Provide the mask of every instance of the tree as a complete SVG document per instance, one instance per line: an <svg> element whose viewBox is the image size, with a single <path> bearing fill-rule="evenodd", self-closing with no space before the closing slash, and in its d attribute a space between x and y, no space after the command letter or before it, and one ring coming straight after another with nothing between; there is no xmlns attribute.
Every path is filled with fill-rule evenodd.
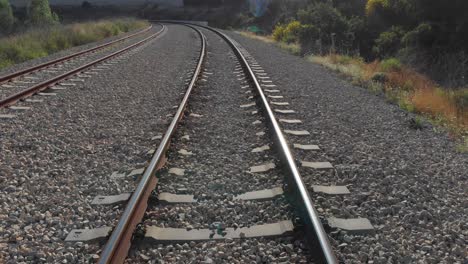
<svg viewBox="0 0 468 264"><path fill-rule="evenodd" d="M39 26L53 24L58 22L58 18L57 14L53 13L50 8L49 1L47 0L32 0L31 4L30 4L28 12L29 18L29 23L35 25L41 25Z"/></svg>
<svg viewBox="0 0 468 264"><path fill-rule="evenodd" d="M348 24L346 18L335 8L329 4L323 3L309 5L306 9L299 10L297 15L300 22L305 25L312 25L316 27L320 33L322 39L325 43L330 44L331 40L330 38L331 34L335 34L339 39L343 39L348 31Z"/></svg>
<svg viewBox="0 0 468 264"><path fill-rule="evenodd" d="M81 7L84 9L88 9L92 7L92 4L88 1L83 1Z"/></svg>
<svg viewBox="0 0 468 264"><path fill-rule="evenodd" d="M0 0L0 32L6 33L10 32L13 26L15 20L13 14L12 9L10 5L8 0Z"/></svg>
<svg viewBox="0 0 468 264"><path fill-rule="evenodd" d="M392 26L390 30L381 33L375 41L375 45L372 50L380 57L385 57L394 55L400 48L401 40L405 33L401 27L396 26Z"/></svg>

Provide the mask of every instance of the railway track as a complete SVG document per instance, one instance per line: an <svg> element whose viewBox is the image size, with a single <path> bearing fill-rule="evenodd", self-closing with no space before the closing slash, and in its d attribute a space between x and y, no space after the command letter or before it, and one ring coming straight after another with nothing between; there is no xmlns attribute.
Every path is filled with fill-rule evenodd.
<svg viewBox="0 0 468 264"><path fill-rule="evenodd" d="M74 86L76 82L81 82L95 74L99 71L108 68L111 64L110 60L115 59L132 50L143 45L166 31L166 27L162 25L161 29L155 33L153 26L147 28L129 35L101 45L78 52L22 70L0 77L0 108L8 107L14 110L20 110L28 108L23 106L12 106L23 99L31 103L43 101L38 99L28 99L28 97L35 95L47 95L51 93L41 93L49 88L53 94L53 91L64 89L68 86Z"/></svg>
<svg viewBox="0 0 468 264"><path fill-rule="evenodd" d="M255 247L257 255L251 255L252 261L280 261L292 259L296 262L338 263L294 159L278 120L288 123L294 119L277 119L272 105L284 105L276 100L282 98L259 65L240 45L221 32L210 28L184 24L197 32L200 39L200 51L194 70L189 73L190 77L187 81L187 89L165 134L161 136L158 148L149 152L152 157L147 167L133 171L128 175L114 175L118 178L137 177L139 181L134 192L108 196L97 196L92 203L99 205L110 205L127 201L126 207L115 227L103 227L91 230L72 230L65 241L89 241L110 236L100 256L99 263L124 263L130 251L130 264L139 261L136 255L148 260L144 252L151 250L154 244L170 244L165 248L157 247L162 252L171 251L171 244L177 243L183 249L192 248L218 247L205 241L223 241L223 246L232 247L238 245L245 252L251 251L250 247ZM229 58L224 54L225 69L210 69L210 61L219 60L208 52L205 33L212 34L210 42L221 41L229 50ZM224 96L211 89L219 85L237 86L235 99ZM214 111L213 119L227 124L234 122L231 115L235 114L240 122L220 130L220 125L207 117L206 124L202 124L205 115ZM217 136L217 132L228 134L251 125L243 135ZM210 103L215 104L208 108L208 113L198 114L192 110ZM230 261L241 256L239 252L224 257L221 251L216 256ZM225 76L213 77L219 75L230 75L230 84L219 83ZM232 104L229 100L239 102L233 110ZM217 47L211 53L221 54ZM191 220L198 220L196 224L187 224ZM188 158L194 158L194 163L187 162ZM167 219L173 219L175 223L167 223ZM192 260L200 256L190 255ZM254 164L245 164L250 159ZM187 135L187 131L192 131L193 135ZM214 138L206 139L206 135Z"/></svg>
<svg viewBox="0 0 468 264"><path fill-rule="evenodd" d="M376 129L382 120L388 121L387 129L394 125L390 111L381 112L369 127L357 119L357 125L347 125L365 111L354 111L363 101L341 108L327 109L331 104L347 104L345 99L332 101L344 92L340 88L327 95L329 78L320 79L322 73L304 65L300 71L269 67L275 74L270 78L265 70L241 45L218 31L193 25L189 28L171 24L171 34L123 64L124 60L146 45L118 55L95 69L112 67L110 63L121 63L114 72L98 76L61 94L61 100L45 105L2 125L3 188L0 194L5 208L0 216L2 227L0 246L3 250L0 259L6 263L33 262L170 263L337 263L334 252L345 262L388 261L404 262L463 259L463 241L459 234L459 221L432 222L460 207L444 207L448 200L454 205L460 200L440 199L439 206L448 212L440 215L424 207L433 198L419 200L418 186L442 198L441 189L421 185L420 174L408 182L413 168L442 180L443 176L431 174L432 166L425 170L421 166L427 163L407 167L393 167L386 171L385 167L412 155L420 136L404 135L410 138L408 148L402 148L394 141L387 141L387 137L397 134L381 134ZM281 57L281 52L264 52L270 47L243 39L251 50L267 63L271 54ZM362 220L361 215L365 215L378 225L377 235L365 238L363 232L373 232ZM359 133L367 134L359 140L359 148L348 148L348 141ZM455 158L451 168L463 178L462 160ZM363 186L358 177L376 169L381 171L366 176L369 186ZM294 58L281 58L282 62L299 67L301 62ZM17 77L28 79L23 83L15 83L15 77L5 84L29 84L32 73ZM398 146L390 151L391 161L385 163L389 142ZM295 106L303 110L301 117L309 121L303 124L294 111ZM347 219L356 220L357 228L346 226ZM187 73L186 86L182 85L185 77L180 69L192 68ZM406 179L397 185L387 185L398 177ZM438 236L445 236L445 242L435 248ZM375 141L380 143L376 151L367 143ZM80 75L92 75L93 69L84 69ZM359 169L361 160L373 168ZM50 91L67 86L50 84ZM327 144L327 151L323 150L312 144ZM289 105L288 96L294 96L292 101L303 105ZM327 240L322 223L330 237L333 250ZM383 194L391 193L397 196L383 199ZM51 78L61 74L52 68ZM375 109L372 100L365 110ZM338 196L349 192L351 187L356 194ZM174 116L166 134L162 132ZM300 76L304 79L295 83L294 76ZM183 101L172 110L179 97ZM72 85L76 80L61 81ZM405 205L407 199L417 202ZM369 162L375 154L377 162ZM20 106L33 104L21 101ZM330 141L330 131L336 133ZM421 157L432 154L423 151ZM335 222L323 221L335 217ZM355 149L362 152L354 157ZM15 112L6 108L3 113ZM106 243L87 243L96 240ZM397 129L405 129L399 123ZM394 154L403 151L403 156Z"/></svg>

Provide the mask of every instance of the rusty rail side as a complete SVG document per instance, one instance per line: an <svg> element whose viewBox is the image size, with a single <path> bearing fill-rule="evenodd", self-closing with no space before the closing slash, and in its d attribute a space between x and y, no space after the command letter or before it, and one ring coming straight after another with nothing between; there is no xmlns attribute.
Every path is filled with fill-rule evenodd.
<svg viewBox="0 0 468 264"><path fill-rule="evenodd" d="M152 24L148 28L144 29L132 34L118 39L104 44L75 53L47 62L34 66L0 77L0 85L8 82L17 77L24 75L29 74L33 72L67 60L69 60L78 56L92 52L109 46L114 44L139 35L144 33L148 31L152 28Z"/></svg>
<svg viewBox="0 0 468 264"><path fill-rule="evenodd" d="M176 114L173 119L152 158L149 165L145 170L139 183L136 189L133 193L117 225L113 231L102 252L98 263L103 264L116 264L124 262L130 248L132 236L137 226L141 222L147 207L147 202L150 194L157 184L156 172L165 164L166 159L165 154L170 145L170 141L176 130L180 120L182 119L194 86L201 72L206 53L206 41L204 36L198 29L189 26L199 34L201 41L201 49L198 63L195 71L184 97L177 110Z"/></svg>
<svg viewBox="0 0 468 264"><path fill-rule="evenodd" d="M66 79L71 76L97 64L104 61L116 56L131 49L141 45L146 42L156 37L166 30L165 25L161 30L142 40L138 42L117 51L102 58L98 59L86 64L67 72L53 78L40 83L33 86L29 88L12 95L0 101L0 108L10 106L20 100L42 91L59 82Z"/></svg>

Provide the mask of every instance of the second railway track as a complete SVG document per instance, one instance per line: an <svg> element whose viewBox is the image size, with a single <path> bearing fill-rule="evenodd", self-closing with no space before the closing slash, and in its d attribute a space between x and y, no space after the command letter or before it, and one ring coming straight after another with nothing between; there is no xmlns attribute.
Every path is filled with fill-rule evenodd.
<svg viewBox="0 0 468 264"><path fill-rule="evenodd" d="M20 100L24 100L31 96L57 85L56 90L61 89L60 86L71 86L75 82L83 81L84 78L88 78L97 71L100 70L99 67L107 67L99 64L105 63L110 59L115 58L139 46L156 37L166 31L166 27L162 25L159 31L152 26L129 35L101 45L78 52L22 70L0 77L0 107L10 107ZM31 102L38 101L33 99Z"/></svg>
<svg viewBox="0 0 468 264"><path fill-rule="evenodd" d="M223 34L210 28L200 29L194 26L189 26L201 36L200 53L194 70L189 73L188 88L165 134L161 136L158 148L148 152L153 155L148 165L127 175L116 175L122 179L135 176L139 181L134 192L96 197L93 203L103 205L129 201L116 227L104 227L93 230L72 230L68 236L67 241L79 241L108 236L107 232L112 231L100 256L99 263L130 263L156 261L210 263L224 261L235 263L256 262L278 262L287 261L303 263L315 262L338 263L303 182L285 138L270 104L281 105L280 96L267 79L252 57L247 58L239 45ZM286 123L294 119L283 118Z"/></svg>

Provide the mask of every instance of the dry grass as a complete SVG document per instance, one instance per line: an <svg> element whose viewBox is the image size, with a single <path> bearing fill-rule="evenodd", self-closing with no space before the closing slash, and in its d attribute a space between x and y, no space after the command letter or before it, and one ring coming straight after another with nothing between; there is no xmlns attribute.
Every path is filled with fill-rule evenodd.
<svg viewBox="0 0 468 264"><path fill-rule="evenodd" d="M289 52L290 53L294 55L299 55L301 50L299 44L295 43L290 43L278 42L274 40L272 36L268 35L258 35L254 33L247 31L234 31L237 33L243 36L261 41L267 43L275 44L278 47Z"/></svg>
<svg viewBox="0 0 468 264"><path fill-rule="evenodd" d="M382 61L376 61L369 63L365 63L362 58L333 54L325 56L311 56L307 57L308 60L314 62L341 73L351 78L353 83L357 85L361 85L366 87L374 92L384 92L389 101L396 103L403 109L423 115L435 123L448 128L454 134L461 139L462 143L459 146L459 150L466 153L468 149L468 88L461 88L455 91L441 88L426 76L415 71L410 68L403 65L396 59L390 59ZM276 42L272 36L260 36L250 32L240 31L239 34L268 43L274 43L284 49L288 50L294 54L300 54L300 47L296 44L286 44L282 42ZM379 81L374 79L376 75L384 76L385 81Z"/></svg>
<svg viewBox="0 0 468 264"><path fill-rule="evenodd" d="M380 61L376 61L369 63L365 63L360 59L347 56L335 55L327 56L315 56L309 57L309 60L339 72L347 76L352 77L354 83L366 86L373 90L382 90L387 96L389 100L397 103L406 110L418 113L430 118L430 120L447 127L456 134L461 136L462 138L468 136L468 88L463 88L453 91L441 88L427 77L415 71L408 67L402 66L389 67ZM385 81L377 84L373 79L376 74L385 75Z"/></svg>
<svg viewBox="0 0 468 264"><path fill-rule="evenodd" d="M148 26L146 21L131 19L117 19L113 20L106 20L94 22L70 24L71 25L56 25L44 28L40 28L32 29L27 32L0 39L0 69L6 67L29 60L43 57L61 50L88 43L98 41L111 36Z"/></svg>
<svg viewBox="0 0 468 264"><path fill-rule="evenodd" d="M266 35L258 35L254 33L247 31L234 31L237 33L243 36L254 39L262 41L268 43L273 43L277 42L270 36Z"/></svg>
<svg viewBox="0 0 468 264"><path fill-rule="evenodd" d="M370 90L377 93L383 92L386 96L388 100L399 105L402 109L420 114L428 118L434 123L448 128L461 142L457 147L457 151L464 153L468 152L468 88L461 88L455 91L443 89L427 77L403 65L396 59L390 59L382 61L376 61L369 63L365 63L362 58L333 54L325 56L308 56L307 60L324 66L340 73L352 79L353 84L367 87ZM289 51L294 54L300 54L300 47L296 44L286 44L283 42L276 42L272 36L260 36L250 32L244 31L239 31L241 35L268 43L273 43L280 47ZM385 80L376 80L375 76L383 76Z"/></svg>

